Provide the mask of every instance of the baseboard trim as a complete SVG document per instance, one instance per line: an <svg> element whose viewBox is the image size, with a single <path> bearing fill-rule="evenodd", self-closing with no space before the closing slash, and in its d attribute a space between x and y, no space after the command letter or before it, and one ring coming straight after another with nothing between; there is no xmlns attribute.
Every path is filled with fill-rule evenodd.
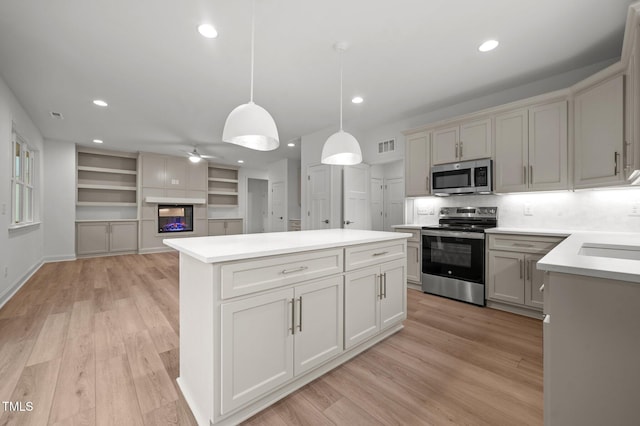
<svg viewBox="0 0 640 426"><path fill-rule="evenodd" d="M50 263L68 261L72 261L77 260L75 254L69 254L71 255L55 256L45 256L43 259L43 263Z"/></svg>
<svg viewBox="0 0 640 426"><path fill-rule="evenodd" d="M176 251L172 248L168 247L158 247L160 248L140 249L139 249L138 253L141 254L149 254L167 252Z"/></svg>
<svg viewBox="0 0 640 426"><path fill-rule="evenodd" d="M42 259L34 265L20 278L11 286L0 295L0 310L20 289L40 268L44 264L44 260Z"/></svg>
<svg viewBox="0 0 640 426"><path fill-rule="evenodd" d="M486 300L486 307L490 308L504 311L519 315L525 316L536 319L542 320L542 312L538 310L525 308L525 307L514 306L509 304L504 303L504 304L496 301Z"/></svg>

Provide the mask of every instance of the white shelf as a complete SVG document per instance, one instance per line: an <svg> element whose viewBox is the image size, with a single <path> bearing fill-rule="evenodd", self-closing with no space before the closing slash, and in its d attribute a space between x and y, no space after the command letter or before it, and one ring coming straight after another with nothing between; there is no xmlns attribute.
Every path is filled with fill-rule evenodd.
<svg viewBox="0 0 640 426"><path fill-rule="evenodd" d="M131 191L136 191L136 187L123 186L113 185L107 185L85 184L78 184L77 187L79 189L87 189L108 190Z"/></svg>
<svg viewBox="0 0 640 426"><path fill-rule="evenodd" d="M108 168L98 167L82 166L78 166L76 170L81 171L95 172L104 173L122 174L131 175L137 175L137 171L133 170L120 169Z"/></svg>
<svg viewBox="0 0 640 426"><path fill-rule="evenodd" d="M233 191L208 191L208 194L215 195L234 195L236 196L240 193Z"/></svg>
<svg viewBox="0 0 640 426"><path fill-rule="evenodd" d="M81 201L83 202L78 202L77 201L76 206L104 206L125 207L136 207L138 203L116 202L89 202Z"/></svg>
<svg viewBox="0 0 640 426"><path fill-rule="evenodd" d="M238 204L208 204L209 207L238 207Z"/></svg>
<svg viewBox="0 0 640 426"><path fill-rule="evenodd" d="M238 179L234 179L218 178L208 178L209 181L214 182L220 182L233 183L237 183L239 182Z"/></svg>

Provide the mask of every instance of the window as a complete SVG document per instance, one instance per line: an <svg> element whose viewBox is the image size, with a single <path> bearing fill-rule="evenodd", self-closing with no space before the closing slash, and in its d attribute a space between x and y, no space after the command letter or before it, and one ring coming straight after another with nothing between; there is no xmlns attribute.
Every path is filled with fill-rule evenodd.
<svg viewBox="0 0 640 426"><path fill-rule="evenodd" d="M28 224L34 222L34 197L35 187L34 166L35 152L14 129L12 133L13 157L13 169L11 186L12 188L12 225L17 225Z"/></svg>

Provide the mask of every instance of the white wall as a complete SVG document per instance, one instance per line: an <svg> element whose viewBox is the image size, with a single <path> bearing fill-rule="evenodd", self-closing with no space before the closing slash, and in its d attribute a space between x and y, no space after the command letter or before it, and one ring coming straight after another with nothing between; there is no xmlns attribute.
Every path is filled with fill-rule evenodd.
<svg viewBox="0 0 640 426"><path fill-rule="evenodd" d="M247 213L245 218L246 222L245 228L247 233L255 233L266 232L268 228L268 181L262 179L248 178L247 195Z"/></svg>
<svg viewBox="0 0 640 426"><path fill-rule="evenodd" d="M287 194L288 214L288 220L301 219L301 204L300 195L301 175L300 162L292 159L288 159L287 164L287 176L288 174L287 183L288 190Z"/></svg>
<svg viewBox="0 0 640 426"><path fill-rule="evenodd" d="M500 195L477 195L442 197L431 197L417 198L407 204L407 223L426 224L436 224L439 207L482 206L498 206L498 222L500 227L524 227L569 230L588 230L597 231L602 230L628 232L640 232L640 216L629 216L633 204L640 205L640 187L618 189L551 192L547 193L531 193ZM524 208L528 203L533 210L533 216L524 216ZM418 210L435 213L426 215L418 214Z"/></svg>
<svg viewBox="0 0 640 426"><path fill-rule="evenodd" d="M11 220L11 193L10 182L12 170L12 146L11 141L12 121L21 135L37 152L35 169L37 206L36 217L41 218L44 206L43 187L43 166L45 159L42 136L4 81L0 77L0 307L41 263L43 258L44 248L43 225L38 225L17 230L8 230Z"/></svg>
<svg viewBox="0 0 640 426"><path fill-rule="evenodd" d="M43 206L44 250L45 259L51 261L71 259L75 259L75 219L76 215L75 208L75 144L68 142L59 142L47 140L44 146L46 160L44 164L44 202Z"/></svg>

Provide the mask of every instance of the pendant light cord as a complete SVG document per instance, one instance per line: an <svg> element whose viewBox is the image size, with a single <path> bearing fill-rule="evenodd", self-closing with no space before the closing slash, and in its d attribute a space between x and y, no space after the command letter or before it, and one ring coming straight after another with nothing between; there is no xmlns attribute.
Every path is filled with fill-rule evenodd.
<svg viewBox="0 0 640 426"><path fill-rule="evenodd" d="M255 33L255 0L251 0L251 12L252 16L251 25L251 74L250 95L250 102L253 102L254 82L254 55Z"/></svg>
<svg viewBox="0 0 640 426"><path fill-rule="evenodd" d="M343 129L343 52L341 49L339 53L340 73L340 131L344 130Z"/></svg>

